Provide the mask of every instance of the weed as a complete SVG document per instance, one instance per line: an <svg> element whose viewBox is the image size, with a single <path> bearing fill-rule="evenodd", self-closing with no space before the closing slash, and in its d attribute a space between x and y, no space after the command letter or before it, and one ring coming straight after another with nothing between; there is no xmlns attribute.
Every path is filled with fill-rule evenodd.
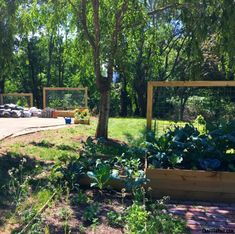
<svg viewBox="0 0 235 234"><path fill-rule="evenodd" d="M95 222L100 212L100 207L98 203L96 202L94 203L89 205L85 210L83 216L84 221L87 222L91 223Z"/></svg>
<svg viewBox="0 0 235 234"><path fill-rule="evenodd" d="M13 201L15 206L18 207L21 202L26 198L29 193L30 188L29 183L29 182L31 179L31 177L29 176L25 176L23 171L24 167L25 162L26 164L26 160L24 157L20 162L19 168L13 168L8 171L8 173L10 177L10 179L8 187L8 191L10 195L11 197L12 195Z"/></svg>
<svg viewBox="0 0 235 234"><path fill-rule="evenodd" d="M111 211L107 213L108 222L110 226L115 227L122 227L124 223L124 221L121 214L117 212L113 211Z"/></svg>

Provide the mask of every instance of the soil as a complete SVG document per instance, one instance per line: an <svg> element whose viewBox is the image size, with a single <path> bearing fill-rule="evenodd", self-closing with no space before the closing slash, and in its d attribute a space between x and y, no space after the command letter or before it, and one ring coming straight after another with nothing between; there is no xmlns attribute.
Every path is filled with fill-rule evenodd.
<svg viewBox="0 0 235 234"><path fill-rule="evenodd" d="M106 234L120 234L125 233L124 227L111 227L108 222L107 215L108 211L115 211L121 213L126 209L127 205L132 202L127 197L123 202L121 196L122 195L115 192L105 192L101 193L96 190L87 189L83 192L90 201L89 204L77 204L72 202L76 196L76 193L72 194L69 199L69 203L64 200L60 201L53 206L53 207L48 209L44 214L45 221L45 225L49 228L50 233L59 234L64 234L65 225L67 224L72 234L79 233L89 234L93 233ZM84 220L84 212L90 204L94 204L96 201L99 205L99 210L97 222L93 224ZM67 210L69 214L68 220L66 223L62 216L62 210Z"/></svg>

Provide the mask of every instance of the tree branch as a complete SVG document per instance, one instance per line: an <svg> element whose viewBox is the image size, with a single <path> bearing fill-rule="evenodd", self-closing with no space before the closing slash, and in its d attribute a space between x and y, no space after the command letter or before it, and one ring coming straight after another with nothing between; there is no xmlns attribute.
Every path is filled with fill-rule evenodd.
<svg viewBox="0 0 235 234"><path fill-rule="evenodd" d="M81 3L81 10L80 15L81 21L83 28L85 36L94 50L95 50L95 40L94 38L90 33L88 29L87 20L87 14L86 16L87 10L87 0L82 0Z"/></svg>
<svg viewBox="0 0 235 234"><path fill-rule="evenodd" d="M124 1L121 8L116 12L115 17L115 25L114 30L112 34L111 43L111 48L109 61L108 66L108 74L111 74L113 71L114 58L117 51L118 43L118 37L121 31L121 27L123 19L125 15L126 10L127 12L129 0L124 0ZM108 76L111 77L111 76L112 75Z"/></svg>
<svg viewBox="0 0 235 234"><path fill-rule="evenodd" d="M178 3L173 3L175 4L170 4L160 8L156 9L152 11L148 12L148 15L152 16L169 9L176 8L181 8L181 9L185 8L186 9L193 8L197 5L195 4L186 3L182 4ZM198 5L200 4L196 4Z"/></svg>

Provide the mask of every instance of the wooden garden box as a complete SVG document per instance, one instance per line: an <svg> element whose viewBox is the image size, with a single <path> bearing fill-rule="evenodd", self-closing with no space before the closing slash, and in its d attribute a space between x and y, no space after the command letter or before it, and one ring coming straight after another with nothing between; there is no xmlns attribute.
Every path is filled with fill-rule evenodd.
<svg viewBox="0 0 235 234"><path fill-rule="evenodd" d="M161 198L164 196L169 196L173 200L194 200L216 202L235 202L235 172L224 172L191 170L171 169L146 169L146 175L149 180L147 187L152 187L151 193L154 198Z"/></svg>
<svg viewBox="0 0 235 234"><path fill-rule="evenodd" d="M80 120L74 119L74 124L82 124L89 125L90 123L90 119L86 119Z"/></svg>

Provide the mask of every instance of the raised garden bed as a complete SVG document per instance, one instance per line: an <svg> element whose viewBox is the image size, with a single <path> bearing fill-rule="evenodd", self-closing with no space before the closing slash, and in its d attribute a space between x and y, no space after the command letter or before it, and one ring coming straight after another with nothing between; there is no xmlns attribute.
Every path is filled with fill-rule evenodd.
<svg viewBox="0 0 235 234"><path fill-rule="evenodd" d="M235 203L235 172L221 172L211 171L213 172L194 170L163 169L146 169L146 176L149 181L145 186L147 191L150 191L149 194L152 198L160 199L165 196L169 196L173 200L192 200L212 202L224 202ZM112 180L108 183L112 188L120 191L124 186L123 181L119 180ZM92 180L87 176L81 178L79 182L80 184L85 186L89 186ZM150 190L147 188L151 188Z"/></svg>
<svg viewBox="0 0 235 234"><path fill-rule="evenodd" d="M201 134L193 125L187 125L181 128L177 127L169 131L158 139L153 135L148 135L148 139L142 143L140 147L131 146L119 144L113 145L101 139L97 140L89 138L84 145L82 154L85 158L104 155L110 157L104 157L99 160L104 164L106 162L111 168L119 171L119 175L129 176L126 180L120 180L110 181L109 184L113 189L120 189L125 187L128 180L128 186L135 184L136 179L142 182L138 186L144 186L153 198L158 199L168 195L173 200L193 200L215 202L235 202L235 157L234 153L235 135L235 123L232 122L208 133ZM96 161L94 159L88 171L97 171ZM144 173L139 177L135 172L144 171L148 183L144 184ZM90 184L89 180L86 180L86 185ZM129 173L132 173L131 177Z"/></svg>
<svg viewBox="0 0 235 234"><path fill-rule="evenodd" d="M74 111L68 111L56 110L55 112L54 110L53 116L54 118L61 117L72 117L70 118L74 117Z"/></svg>
<svg viewBox="0 0 235 234"><path fill-rule="evenodd" d="M235 172L224 172L192 170L168 169L146 169L146 175L149 180L147 186L152 188L151 192L153 197L160 198L164 196L170 196L171 199L182 200L196 200L216 202L235 202Z"/></svg>
<svg viewBox="0 0 235 234"><path fill-rule="evenodd" d="M88 119L82 120L74 119L74 124L84 124L89 125L90 124L90 120Z"/></svg>

